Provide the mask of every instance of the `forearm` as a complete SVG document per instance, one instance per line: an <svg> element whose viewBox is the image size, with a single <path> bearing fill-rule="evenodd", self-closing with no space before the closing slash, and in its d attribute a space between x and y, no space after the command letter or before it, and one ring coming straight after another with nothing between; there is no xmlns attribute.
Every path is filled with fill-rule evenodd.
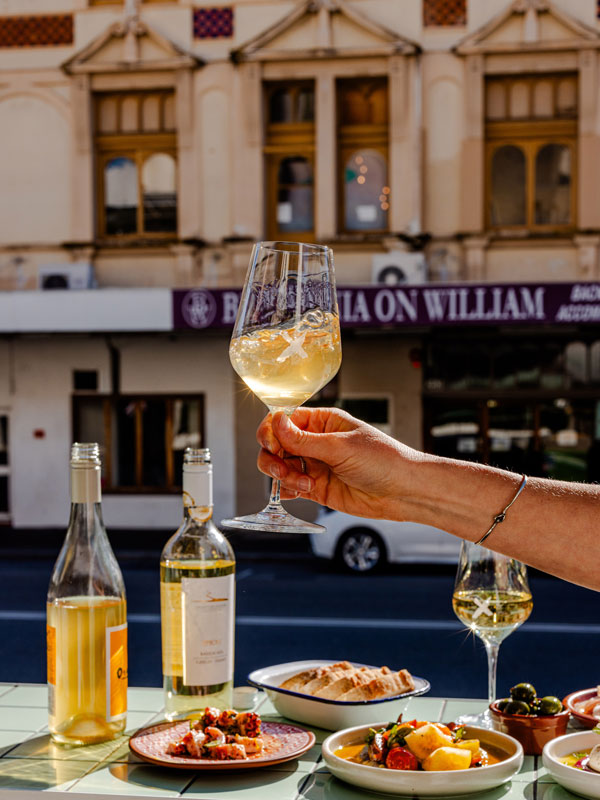
<svg viewBox="0 0 600 800"><path fill-rule="evenodd" d="M525 488L507 514L505 521L498 525L485 542L485 546L518 559L534 567L594 589L600 589L600 571L597 566L600 555L600 486L529 478ZM521 475L474 463L422 456L411 471L410 496L405 498L406 514L421 522L436 526L469 541L477 541L491 525L494 518L513 498L521 482Z"/></svg>

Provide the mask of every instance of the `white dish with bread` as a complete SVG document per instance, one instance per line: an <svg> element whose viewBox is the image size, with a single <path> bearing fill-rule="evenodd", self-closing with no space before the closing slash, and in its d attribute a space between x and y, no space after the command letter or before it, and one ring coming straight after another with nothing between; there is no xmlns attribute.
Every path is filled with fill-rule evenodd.
<svg viewBox="0 0 600 800"><path fill-rule="evenodd" d="M405 669L395 671L385 667L378 667L347 661L313 660L283 663L255 670L248 677L248 683L265 691L279 714L289 719L329 730L337 730L367 723L373 719L388 716L393 719L405 711L410 697L425 694L431 687L427 680L412 675Z"/></svg>

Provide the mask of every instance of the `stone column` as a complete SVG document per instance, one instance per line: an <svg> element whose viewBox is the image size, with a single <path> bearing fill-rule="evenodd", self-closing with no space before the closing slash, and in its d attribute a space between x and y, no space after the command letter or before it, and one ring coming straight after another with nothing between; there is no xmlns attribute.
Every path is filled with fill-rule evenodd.
<svg viewBox="0 0 600 800"><path fill-rule="evenodd" d="M337 231L337 185L336 181L337 169L335 77L331 71L318 73L316 81L316 129L315 144L316 154L315 187L315 237L319 241L333 238Z"/></svg>
<svg viewBox="0 0 600 800"><path fill-rule="evenodd" d="M232 161L233 167L231 171L233 214L233 235L259 239L264 238L265 224L265 214L263 137L262 69L260 63L245 63L238 66L234 78L234 102L232 110Z"/></svg>
<svg viewBox="0 0 600 800"><path fill-rule="evenodd" d="M578 131L578 155L573 167L573 178L578 175L577 187L578 187L576 224L578 229L600 229L600 196L596 170L587 168L587 165L598 164L600 157L600 125L598 121L598 54L592 50L582 50L579 55L579 108Z"/></svg>
<svg viewBox="0 0 600 800"><path fill-rule="evenodd" d="M600 279L599 251L600 245L600 235L579 235L574 237L574 242L577 248L577 280L585 280L596 281Z"/></svg>
<svg viewBox="0 0 600 800"><path fill-rule="evenodd" d="M486 279L486 251L488 244L488 238L484 236L475 236L465 238L463 242L464 250L465 272L464 279L471 281L482 281Z"/></svg>
<svg viewBox="0 0 600 800"><path fill-rule="evenodd" d="M389 175L388 179L391 191L389 226L392 232L406 231L418 232L421 225L421 182L422 178L420 145L422 134L421 121L416 117L414 97L415 71L418 67L417 60L413 57L399 55L389 58Z"/></svg>
<svg viewBox="0 0 600 800"><path fill-rule="evenodd" d="M95 233L95 210L93 134L92 127L91 92L89 75L78 75L72 78L71 87L72 131L74 150L71 173L71 239L76 242L93 242Z"/></svg>
<svg viewBox="0 0 600 800"><path fill-rule="evenodd" d="M195 133L194 128L193 74L191 69L185 69L178 72L176 80L176 109L178 164L177 206L178 220L178 233L180 238L198 238L201 215L202 192L200 190L202 177L197 172L194 150Z"/></svg>
<svg viewBox="0 0 600 800"><path fill-rule="evenodd" d="M465 135L462 151L461 182L461 230L468 232L478 232L484 229L485 212L484 181L484 88L483 57L479 55L470 55L465 58L465 80L464 84L465 100Z"/></svg>

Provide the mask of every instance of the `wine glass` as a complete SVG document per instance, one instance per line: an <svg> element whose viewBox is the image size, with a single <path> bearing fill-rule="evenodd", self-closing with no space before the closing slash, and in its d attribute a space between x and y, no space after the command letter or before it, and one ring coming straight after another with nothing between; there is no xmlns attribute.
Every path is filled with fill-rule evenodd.
<svg viewBox="0 0 600 800"><path fill-rule="evenodd" d="M254 245L231 340L229 353L232 366L252 391L272 412L282 410L289 415L329 381L338 371L341 361L341 345L332 251L328 247L309 244L284 242L261 242ZM281 506L279 481L273 480L269 503L260 513L221 521L224 527L275 532L322 533L326 528L295 518Z"/></svg>
<svg viewBox="0 0 600 800"><path fill-rule="evenodd" d="M469 542L462 542L452 601L454 611L460 621L473 631L484 643L488 661L488 704L496 698L496 678L498 654L500 643L529 617L533 606L532 596L528 584L526 565L516 560ZM489 709L478 715L463 715L458 721L465 724L491 728L492 722Z"/></svg>

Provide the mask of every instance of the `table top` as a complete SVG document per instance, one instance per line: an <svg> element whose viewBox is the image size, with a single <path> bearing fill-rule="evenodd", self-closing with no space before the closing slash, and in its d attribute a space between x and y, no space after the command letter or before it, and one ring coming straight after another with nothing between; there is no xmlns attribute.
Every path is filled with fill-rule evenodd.
<svg viewBox="0 0 600 800"><path fill-rule="evenodd" d="M320 745L330 732L313 728L317 744L301 758L271 767L233 772L205 773L164 768L144 763L129 751L127 735L106 743L68 749L51 743L47 726L47 686L23 684L0 684L0 800L32 800L41 791L61 792L71 796L86 794L86 800L106 800L106 795L125 800L134 797L162 798L182 796L191 800L380 800L382 795L347 785L333 776L323 762ZM476 795L478 800L572 800L574 796L554 782L542 766L541 757L526 757L521 771L509 784ZM485 701L420 697L410 699L404 715L434 721L451 720L463 713L477 713L486 707ZM148 688L129 688L128 696L127 734L131 735L137 729L162 719L163 690ZM257 692L255 707L263 719L281 721L265 694Z"/></svg>

